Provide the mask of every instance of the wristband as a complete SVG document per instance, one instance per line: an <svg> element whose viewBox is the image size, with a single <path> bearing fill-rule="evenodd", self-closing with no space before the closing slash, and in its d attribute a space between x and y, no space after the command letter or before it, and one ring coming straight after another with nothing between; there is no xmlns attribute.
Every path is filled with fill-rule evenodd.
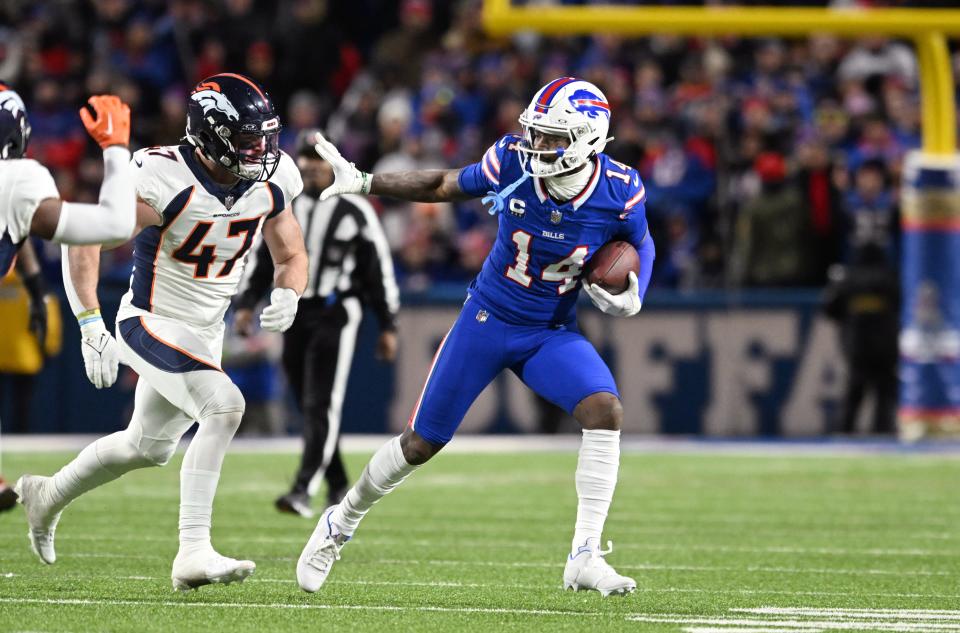
<svg viewBox="0 0 960 633"><path fill-rule="evenodd" d="M371 190L372 185L372 181L373 175L366 172L360 172L361 178L361 187L360 189L363 194L369 194Z"/></svg>
<svg viewBox="0 0 960 633"><path fill-rule="evenodd" d="M81 328L96 321L102 321L101 313L99 308L94 308L80 313L76 316L78 324Z"/></svg>

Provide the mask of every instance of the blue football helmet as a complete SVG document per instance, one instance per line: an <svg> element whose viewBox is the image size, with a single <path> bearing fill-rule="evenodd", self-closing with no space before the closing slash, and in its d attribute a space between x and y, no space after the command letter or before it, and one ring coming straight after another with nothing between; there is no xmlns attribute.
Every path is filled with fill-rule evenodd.
<svg viewBox="0 0 960 633"><path fill-rule="evenodd" d="M280 119L268 94L254 81L242 75L231 73L221 73L202 80L191 93L188 104L186 139L207 157L239 177L247 180L266 181L275 173L280 161L279 134L281 128Z"/></svg>
<svg viewBox="0 0 960 633"><path fill-rule="evenodd" d="M5 84L0 83L0 159L10 159L21 158L25 155L31 131L27 117L25 105L19 95Z"/></svg>

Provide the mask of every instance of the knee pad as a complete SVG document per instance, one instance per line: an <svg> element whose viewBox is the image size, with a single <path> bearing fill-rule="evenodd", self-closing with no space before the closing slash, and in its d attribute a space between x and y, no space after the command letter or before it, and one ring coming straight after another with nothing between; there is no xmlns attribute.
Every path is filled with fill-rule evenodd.
<svg viewBox="0 0 960 633"><path fill-rule="evenodd" d="M147 439L141 442L140 453L144 459L156 466L163 466L167 464L175 453L178 443L176 440L168 440Z"/></svg>
<svg viewBox="0 0 960 633"><path fill-rule="evenodd" d="M149 437L144 434L142 425L134 418L125 432L126 440L135 454L134 458L143 462L145 466L164 466L169 462L176 450L179 438L161 438Z"/></svg>
<svg viewBox="0 0 960 633"><path fill-rule="evenodd" d="M224 373L208 371L202 373L206 375L204 380L197 382L192 389L194 399L198 406L198 419L202 420L217 414L237 413L239 418L245 410L245 400L239 389Z"/></svg>

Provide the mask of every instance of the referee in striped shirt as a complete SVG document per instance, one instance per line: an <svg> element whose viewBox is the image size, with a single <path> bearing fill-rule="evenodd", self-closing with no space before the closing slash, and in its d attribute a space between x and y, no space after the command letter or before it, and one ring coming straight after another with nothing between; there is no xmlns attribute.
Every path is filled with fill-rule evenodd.
<svg viewBox="0 0 960 633"><path fill-rule="evenodd" d="M377 358L391 363L397 354L396 317L400 302L389 246L375 211L364 196L346 195L319 201L320 192L335 181L332 169L314 150L316 131L307 130L297 138L297 162L304 181L304 193L293 201L293 211L302 228L309 257L309 280L292 327L284 335L283 365L290 385L303 414L304 447L301 462L290 491L275 501L278 510L312 517L311 501L323 479L327 479L327 505L339 503L348 488L348 479L339 451L342 405L364 305L372 309L379 321L380 333L377 345ZM245 275L245 288L237 300L234 326L240 334L250 334L254 308L266 295L272 286L273 264L265 244L261 243L252 266Z"/></svg>

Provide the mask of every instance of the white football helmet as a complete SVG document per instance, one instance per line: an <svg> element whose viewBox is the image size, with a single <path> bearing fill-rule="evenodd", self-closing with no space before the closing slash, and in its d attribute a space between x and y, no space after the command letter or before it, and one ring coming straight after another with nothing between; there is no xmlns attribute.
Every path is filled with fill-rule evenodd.
<svg viewBox="0 0 960 633"><path fill-rule="evenodd" d="M524 172L536 177L557 176L571 171L583 165L597 153L602 152L609 139L610 107L603 93L592 83L571 77L561 77L550 82L538 91L519 119L523 132L523 140L517 147ZM566 149L540 151L533 149L533 130L550 135L568 137L571 142ZM557 159L552 162L541 159L545 155L556 155Z"/></svg>

